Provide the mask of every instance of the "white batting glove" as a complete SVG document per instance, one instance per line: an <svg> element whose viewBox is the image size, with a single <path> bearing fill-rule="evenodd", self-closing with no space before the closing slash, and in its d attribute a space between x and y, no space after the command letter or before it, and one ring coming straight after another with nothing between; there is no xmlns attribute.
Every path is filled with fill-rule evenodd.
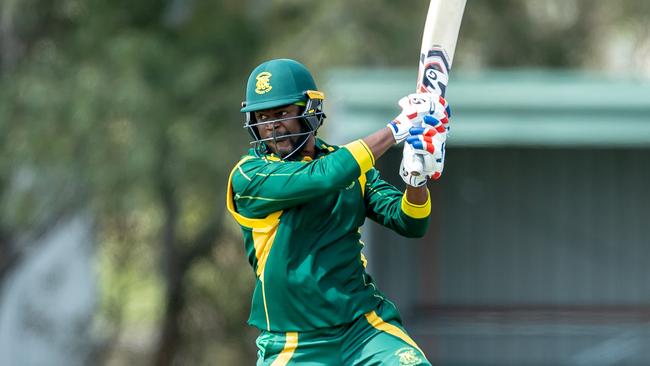
<svg viewBox="0 0 650 366"><path fill-rule="evenodd" d="M435 180L440 177L444 168L445 150L445 145L447 136L446 127L440 122L436 120L431 116L426 116L424 127L410 129L410 135L406 140L405 147L408 146L409 153L422 158L421 162L422 166L417 165L421 163L416 159L409 157L413 162L405 165L412 172L423 174ZM435 127L429 127L436 122ZM405 150L405 160L407 155Z"/></svg>
<svg viewBox="0 0 650 366"><path fill-rule="evenodd" d="M413 147L408 144L404 144L403 151L403 157L400 166L399 175L407 185L415 187L420 187L425 185L428 179L423 170L424 164L424 160L423 156L415 154Z"/></svg>
<svg viewBox="0 0 650 366"><path fill-rule="evenodd" d="M448 107L446 101L441 96L431 93L414 93L400 99L399 104L402 109L401 113L388 124L397 144L403 141L409 136L409 130L413 127L419 127L422 125L423 117L427 115L433 115L439 120L444 120L445 124L448 120Z"/></svg>
<svg viewBox="0 0 650 366"><path fill-rule="evenodd" d="M426 115L422 118L423 122L421 127L412 127L409 131L409 135L406 140L406 144L412 147L415 154L422 157L422 159L416 159L411 157L405 158L405 168L414 175L424 174L430 178L437 179L441 176L444 167L445 149L445 145L449 129L449 116L451 112L449 107L445 99L439 96L439 102L445 109L440 108L431 115Z"/></svg>

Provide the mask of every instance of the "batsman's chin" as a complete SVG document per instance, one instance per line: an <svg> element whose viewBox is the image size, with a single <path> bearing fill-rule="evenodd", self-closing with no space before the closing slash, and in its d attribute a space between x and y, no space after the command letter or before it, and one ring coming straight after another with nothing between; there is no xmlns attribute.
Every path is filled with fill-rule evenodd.
<svg viewBox="0 0 650 366"><path fill-rule="evenodd" d="M287 138L286 139L278 140L275 143L269 144L270 149L277 155L281 157L285 157L292 153L294 149L294 147L291 141Z"/></svg>

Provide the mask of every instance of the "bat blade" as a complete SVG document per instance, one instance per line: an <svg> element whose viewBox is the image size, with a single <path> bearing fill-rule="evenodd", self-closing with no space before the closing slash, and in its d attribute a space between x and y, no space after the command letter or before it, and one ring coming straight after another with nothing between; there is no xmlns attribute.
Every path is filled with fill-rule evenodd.
<svg viewBox="0 0 650 366"><path fill-rule="evenodd" d="M429 92L445 96L449 79L449 73L451 69L462 18L467 0L431 0L429 6L424 28L419 60L418 74L416 86L416 93L422 93ZM414 157L413 161L405 161L406 171L410 171L412 175L417 176L422 169L421 161Z"/></svg>
<svg viewBox="0 0 650 366"><path fill-rule="evenodd" d="M416 92L432 92L445 95L456 46L462 18L467 0L431 0L424 28L420 54Z"/></svg>

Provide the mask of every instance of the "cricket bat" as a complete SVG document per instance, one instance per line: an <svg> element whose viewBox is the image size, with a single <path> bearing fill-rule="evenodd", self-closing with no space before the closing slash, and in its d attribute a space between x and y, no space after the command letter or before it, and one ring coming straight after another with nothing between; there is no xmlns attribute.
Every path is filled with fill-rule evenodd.
<svg viewBox="0 0 650 366"><path fill-rule="evenodd" d="M445 96L460 27L466 3L466 0L431 0L429 6L424 28L420 53L416 92L420 93L431 92ZM419 160L413 162L411 174L418 175L417 171L421 170L422 165Z"/></svg>

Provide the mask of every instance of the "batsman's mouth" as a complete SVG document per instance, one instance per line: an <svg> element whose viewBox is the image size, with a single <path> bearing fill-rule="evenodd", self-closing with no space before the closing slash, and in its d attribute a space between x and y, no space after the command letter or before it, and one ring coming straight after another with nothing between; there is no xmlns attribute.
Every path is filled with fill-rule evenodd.
<svg viewBox="0 0 650 366"><path fill-rule="evenodd" d="M288 136L291 134L287 133L285 134L279 135L275 137L275 141L277 142L281 142L289 140L290 137Z"/></svg>

